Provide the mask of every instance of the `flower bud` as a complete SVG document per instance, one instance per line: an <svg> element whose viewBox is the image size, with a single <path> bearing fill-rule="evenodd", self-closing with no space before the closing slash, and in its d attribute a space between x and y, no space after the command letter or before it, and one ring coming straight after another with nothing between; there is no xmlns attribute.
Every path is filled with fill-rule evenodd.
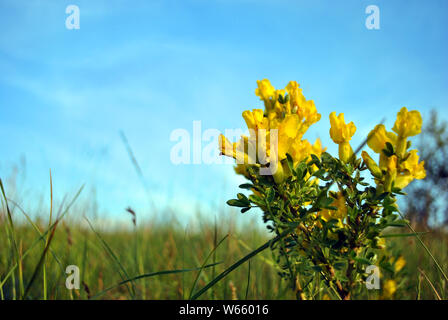
<svg viewBox="0 0 448 320"><path fill-rule="evenodd" d="M353 150L348 141L347 141L339 144L339 158L342 162L346 163L349 162L349 161L353 154L354 153Z"/></svg>
<svg viewBox="0 0 448 320"><path fill-rule="evenodd" d="M361 155L364 161L369 170L375 178L381 179L383 175L382 174L381 170L376 163L369 155L367 152L364 151L363 150Z"/></svg>
<svg viewBox="0 0 448 320"><path fill-rule="evenodd" d="M386 192L390 192L392 188L392 185L395 180L397 176L397 156L393 155L394 156L389 157L387 163L387 169L386 178L384 184L384 188Z"/></svg>

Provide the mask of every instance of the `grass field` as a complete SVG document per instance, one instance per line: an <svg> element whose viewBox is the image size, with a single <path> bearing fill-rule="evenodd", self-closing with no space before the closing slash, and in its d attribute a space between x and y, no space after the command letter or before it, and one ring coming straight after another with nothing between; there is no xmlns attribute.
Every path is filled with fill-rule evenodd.
<svg viewBox="0 0 448 320"><path fill-rule="evenodd" d="M84 220L63 220L57 224L53 239L48 231L48 222L43 219L28 220L19 208L9 203L13 223L12 228L4 204L0 218L0 299L187 299L223 271L244 256L269 240L269 234L255 225L250 215L243 215L230 211L221 213L216 224L198 216L198 221L206 221L193 228L182 228L177 220L144 222L133 225L130 213L127 227L104 227L100 220L88 222ZM250 260L233 271L202 295L199 299L294 299L294 295L286 283L280 281L269 250L265 250ZM448 299L447 283L422 245L413 237L389 239L388 245L394 246L406 259L406 277L397 290L396 299ZM448 259L448 235L435 231L423 235L422 239L441 266L447 273ZM77 265L80 271L80 289L68 290L65 285L67 276L65 268L70 265ZM218 264L204 269L172 274L149 274L162 271L191 269L214 263ZM353 299L378 299L382 290L368 290ZM335 298L331 292L317 291L314 299ZM116 286L124 280L145 274L145 277ZM70 212L71 216L83 216L75 212Z"/></svg>

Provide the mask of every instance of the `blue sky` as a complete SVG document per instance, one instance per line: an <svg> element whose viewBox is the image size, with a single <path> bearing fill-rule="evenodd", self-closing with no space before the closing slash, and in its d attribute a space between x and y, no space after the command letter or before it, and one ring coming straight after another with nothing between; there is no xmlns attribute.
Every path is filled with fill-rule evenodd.
<svg viewBox="0 0 448 320"><path fill-rule="evenodd" d="M377 0L311 1L68 1L0 0L0 134L1 138L0 176L3 180L11 176L13 166L26 159L26 171L19 179L21 203L49 195L48 170L52 169L56 200L67 194L73 195L81 184L86 184L84 198L95 197L101 211L113 216L122 215L127 205L149 214L148 192L158 207L172 206L180 216L189 216L199 207L211 212L223 207L226 200L234 196L241 178L234 175L231 165L175 165L170 162L170 151L175 143L169 140L173 129L183 128L191 132L194 119L202 121L202 129L244 128L242 110L263 107L254 93L257 79L269 78L275 87L284 87L290 79L299 82L307 99L313 99L323 119L306 134L311 141L319 136L331 152L337 149L328 137L329 123L328 116L331 111L344 112L348 121L354 121L358 129L353 141L354 146L385 116L387 126L392 127L396 112L403 106L421 111L425 120L430 109L434 108L447 119L448 44L447 1L381 1ZM125 133L143 172L147 192L135 171L119 135L120 129ZM65 7L75 3L80 9L80 30L67 30ZM365 27L366 7L373 4L380 8L380 30L369 30Z"/></svg>

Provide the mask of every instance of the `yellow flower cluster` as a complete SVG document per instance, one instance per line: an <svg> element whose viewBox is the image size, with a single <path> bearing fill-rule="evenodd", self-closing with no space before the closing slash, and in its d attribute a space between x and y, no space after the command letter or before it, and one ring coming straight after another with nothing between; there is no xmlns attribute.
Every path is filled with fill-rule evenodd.
<svg viewBox="0 0 448 320"><path fill-rule="evenodd" d="M382 187L382 191L390 191L393 185L401 189L405 188L412 180L425 178L426 174L424 167L424 161L419 162L419 157L416 150L412 150L408 151L409 144L406 138L420 134L422 125L422 119L419 111L409 111L404 107L397 113L397 118L391 132L387 131L384 125L380 124L375 127L369 134L367 144L374 152L379 154L379 165L372 159L367 152L362 151L362 157L368 168L374 177L377 184ZM393 154L388 152L387 144L389 143L393 148Z"/></svg>
<svg viewBox="0 0 448 320"><path fill-rule="evenodd" d="M308 158L313 154L320 156L324 150L318 138L313 145L307 140L302 138L310 126L320 120L321 116L317 111L313 100L306 100L298 83L294 81L289 82L285 89L275 89L267 79L257 81L258 87L254 93L264 102L265 110L257 109L244 111L242 115L249 130L249 136L242 136L238 142L232 143L221 134L220 139L220 150L223 155L229 156L237 160L236 172L247 176L247 165L264 165L276 163L275 169L272 173L276 182L280 183L289 175L287 165L281 162L288 153L292 157L294 164Z"/></svg>

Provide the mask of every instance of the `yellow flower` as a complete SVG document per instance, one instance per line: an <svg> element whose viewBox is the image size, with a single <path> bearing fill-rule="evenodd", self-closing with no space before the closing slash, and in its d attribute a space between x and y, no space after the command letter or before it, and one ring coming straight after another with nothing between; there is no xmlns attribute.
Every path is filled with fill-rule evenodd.
<svg viewBox="0 0 448 320"><path fill-rule="evenodd" d="M257 83L258 87L255 91L255 94L260 97L261 100L267 101L271 99L274 96L275 88L273 87L268 79L265 79L261 80L257 80Z"/></svg>
<svg viewBox="0 0 448 320"><path fill-rule="evenodd" d="M393 175L391 176L396 175L397 171L397 157L394 155L388 158L387 167L387 173Z"/></svg>
<svg viewBox="0 0 448 320"><path fill-rule="evenodd" d="M417 150L411 150L409 156L406 161L401 164L400 174L398 174L395 182L395 186L401 189L405 188L412 180L417 179L424 179L426 176L426 172L424 168L424 161L418 162L419 158L417 154Z"/></svg>
<svg viewBox="0 0 448 320"><path fill-rule="evenodd" d="M306 100L303 94L302 95L302 90L303 89L299 88L299 84L295 81L290 81L286 87L286 91L287 91L290 97L290 102L292 106L292 109L297 108L303 104Z"/></svg>
<svg viewBox="0 0 448 320"><path fill-rule="evenodd" d="M410 172L414 177L416 179L422 179L426 177L426 173L424 167L424 161L418 162L419 161L419 157L417 154L418 150L412 150L408 153L410 153L409 157L403 163L404 168Z"/></svg>
<svg viewBox="0 0 448 320"><path fill-rule="evenodd" d="M315 154L319 159L324 151L325 153L326 148L323 148L321 142L321 141L318 137L315 141L315 142L311 147L310 153L308 157L311 158L311 154ZM314 163L312 167L312 172L314 172L318 170L318 168ZM308 172L305 178L307 179L310 175L312 173ZM319 179L315 178L314 182L317 183L319 182Z"/></svg>
<svg viewBox="0 0 448 320"><path fill-rule="evenodd" d="M383 291L382 297L385 299L392 299L395 292L396 292L397 288L396 281L394 280L389 279L385 281L382 291Z"/></svg>
<svg viewBox="0 0 448 320"><path fill-rule="evenodd" d="M247 136L242 136L240 140L235 143L231 143L225 136L221 134L219 138L219 146L221 154L235 159L238 164L255 164L257 159L252 156L248 154L249 144L252 144L254 142L249 140Z"/></svg>
<svg viewBox="0 0 448 320"><path fill-rule="evenodd" d="M380 154L379 165L379 169L387 171L386 176L375 181L386 191L391 191L392 183L396 187L402 189L408 185L412 180L425 178L426 174L424 167L424 161L418 163L418 159L417 150L412 150L407 152L408 145L407 141L407 137L421 133L422 121L421 114L417 111L409 111L404 106L397 115L397 118L393 128L393 132L388 132L382 124L376 126L369 134L367 144L373 151ZM382 150L386 149L387 141L394 147L394 155L389 158Z"/></svg>
<svg viewBox="0 0 448 320"><path fill-rule="evenodd" d="M321 114L317 113L317 110L313 100L308 100L303 103L301 107L298 108L297 113L299 115L300 119L304 119L304 124L305 122L306 127L308 127L317 122L321 119Z"/></svg>
<svg viewBox="0 0 448 320"><path fill-rule="evenodd" d="M330 115L330 122L331 126L330 131L330 135L333 141L339 145L339 159L344 162L348 162L353 154L353 150L350 145L349 142L356 131L356 127L353 122L346 124L344 119L344 115L342 112L338 117L334 111Z"/></svg>
<svg viewBox="0 0 448 320"><path fill-rule="evenodd" d="M395 132L401 137L408 137L417 135L421 132L422 122L422 118L419 112L415 110L408 112L407 108L404 107L398 112L394 127L391 129Z"/></svg>
<svg viewBox="0 0 448 320"><path fill-rule="evenodd" d="M386 239L382 237L380 238L379 239L377 243L377 246L382 249L385 249L386 247Z"/></svg>
<svg viewBox="0 0 448 320"><path fill-rule="evenodd" d="M392 184L395 180L397 176L397 157L398 156L394 155L388 158L387 159L387 164L386 168L387 170L384 185L384 191L389 192L390 192L392 188Z"/></svg>
<svg viewBox="0 0 448 320"><path fill-rule="evenodd" d="M312 146L312 152L310 153L314 154L320 158L323 152L325 152L326 148L323 148L322 145L321 140L318 138L317 138Z"/></svg>
<svg viewBox="0 0 448 320"><path fill-rule="evenodd" d="M386 148L386 142L390 143L394 146L396 142L397 137L396 136L393 132L387 132L384 125L382 124L378 124L369 134L367 143L370 148L376 153L382 153L382 150Z"/></svg>
<svg viewBox="0 0 448 320"><path fill-rule="evenodd" d="M296 139L291 146L291 147L288 153L290 154L293 160L294 164L294 166L301 161L308 158L310 155L313 148L313 147L309 141L305 139L302 140Z"/></svg>
<svg viewBox="0 0 448 320"><path fill-rule="evenodd" d="M350 124L345 124L344 115L345 114L341 113L337 117L335 112L330 113L330 122L331 126L330 131L330 135L333 141L337 144L339 144L350 141L356 130L356 127L353 122L348 123Z"/></svg>
<svg viewBox="0 0 448 320"><path fill-rule="evenodd" d="M278 130L278 149L277 153L279 160L286 159L286 154L293 143L298 134L299 120L297 115L286 115L284 119L280 122Z"/></svg>
<svg viewBox="0 0 448 320"><path fill-rule="evenodd" d="M301 161L310 158L312 153L313 154L320 158L322 153L327 149L322 147L320 139L318 138L312 146L309 141L305 139L301 140L299 139L295 139L288 152L291 156L293 160L293 165L295 166ZM318 169L316 165L313 165L312 169L313 172ZM310 175L310 172L308 172L304 179L308 179ZM318 181L318 179L315 179L316 184Z"/></svg>
<svg viewBox="0 0 448 320"><path fill-rule="evenodd" d="M414 136L421 132L422 122L422 118L419 112L415 110L410 112L404 107L398 112L396 121L392 130L398 134L398 138L396 146L396 153L401 159L405 157L407 146L407 137Z"/></svg>
<svg viewBox="0 0 448 320"><path fill-rule="evenodd" d="M276 90L267 79L257 81L258 87L255 92L265 104L265 110L258 109L246 110L242 114L250 133L248 138L244 136L236 143L231 143L221 134L219 141L221 154L237 159L238 166L234 169L240 174L247 175L246 166L250 164L265 165L270 164L269 168L273 169L272 173L276 183L280 183L290 174L289 169L281 161L285 159L287 153L291 154L295 163L307 158L312 152L319 156L323 150L319 139L313 146L307 141L301 139L310 125L318 121L320 117L312 100L306 100L297 82L291 81L285 89Z"/></svg>
<svg viewBox="0 0 448 320"><path fill-rule="evenodd" d="M394 265L395 272L397 272L401 271L406 264L406 260L402 257L404 256L399 256L399 257L395 262L395 267Z"/></svg>
<svg viewBox="0 0 448 320"><path fill-rule="evenodd" d="M257 130L260 129L266 129L267 127L267 120L263 115L263 110L259 109L254 109L251 111L247 110L242 113L242 115L245 121L248 128L249 129Z"/></svg>
<svg viewBox="0 0 448 320"><path fill-rule="evenodd" d="M338 210L333 210L325 209L319 212L318 214L324 221L328 221L332 219L337 219L338 221L337 226L340 228L344 227L343 226L343 220L347 215L347 208L345 199L341 192L338 192L336 200L335 198L331 204L331 206L338 208L336 209ZM322 227L320 223L318 223L318 227Z"/></svg>
<svg viewBox="0 0 448 320"><path fill-rule="evenodd" d="M235 144L232 144L224 135L220 134L219 139L219 148L222 155L230 156L231 157L236 158L235 151Z"/></svg>
<svg viewBox="0 0 448 320"><path fill-rule="evenodd" d="M376 163L369 155L367 152L364 151L363 150L361 155L363 159L369 170L375 178L381 179L382 177L382 172L381 170Z"/></svg>

